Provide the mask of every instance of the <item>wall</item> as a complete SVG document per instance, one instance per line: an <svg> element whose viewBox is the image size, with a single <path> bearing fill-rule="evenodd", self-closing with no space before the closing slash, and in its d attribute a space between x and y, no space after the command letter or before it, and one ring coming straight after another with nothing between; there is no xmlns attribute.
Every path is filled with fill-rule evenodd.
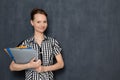
<svg viewBox="0 0 120 80"><path fill-rule="evenodd" d="M120 39L119 34L120 36L120 21L120 5L119 7L120 1L118 0L1 0L0 5L0 37L1 35L0 42L0 67L1 65L0 72L0 80L24 80L24 71L22 72L13 72L9 71L9 65L11 61L11 59L7 56L3 50L3 48L8 47L14 47L18 44L23 40L32 35L33 31L29 21L30 19L30 11L35 7L43 8L47 11L49 20L49 27L47 31L47 35L54 37L60 42L63 49L62 53L65 63L65 68L62 70L56 71L55 74L57 80L111 80L120 80L120 75L119 77L120 71Z"/></svg>

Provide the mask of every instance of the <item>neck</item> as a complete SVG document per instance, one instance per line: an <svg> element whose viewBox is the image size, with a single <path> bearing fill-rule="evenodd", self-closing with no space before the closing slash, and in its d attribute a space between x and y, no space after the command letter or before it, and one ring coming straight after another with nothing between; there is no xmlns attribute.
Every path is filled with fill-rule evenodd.
<svg viewBox="0 0 120 80"><path fill-rule="evenodd" d="M39 44L41 44L41 43L44 39L44 33L35 33L34 36L35 41Z"/></svg>

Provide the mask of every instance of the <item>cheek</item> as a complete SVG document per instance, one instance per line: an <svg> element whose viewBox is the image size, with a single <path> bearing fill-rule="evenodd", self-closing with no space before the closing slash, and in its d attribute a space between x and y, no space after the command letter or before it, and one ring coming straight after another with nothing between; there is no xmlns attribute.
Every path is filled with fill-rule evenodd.
<svg viewBox="0 0 120 80"><path fill-rule="evenodd" d="M38 25L34 24L32 25L34 29L36 29L40 26Z"/></svg>
<svg viewBox="0 0 120 80"><path fill-rule="evenodd" d="M46 30L48 26L46 23Z"/></svg>
<svg viewBox="0 0 120 80"><path fill-rule="evenodd" d="M48 23L46 23L46 28L48 25Z"/></svg>
<svg viewBox="0 0 120 80"><path fill-rule="evenodd" d="M46 24L46 28L48 25L49 24Z"/></svg>

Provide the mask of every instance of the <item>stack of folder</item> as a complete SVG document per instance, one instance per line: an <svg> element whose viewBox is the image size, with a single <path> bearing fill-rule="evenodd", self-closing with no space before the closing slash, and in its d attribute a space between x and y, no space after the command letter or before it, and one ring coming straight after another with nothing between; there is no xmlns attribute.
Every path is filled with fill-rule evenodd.
<svg viewBox="0 0 120 80"><path fill-rule="evenodd" d="M38 57L38 54L36 50L29 48L28 48L25 46L19 46L21 47L10 48L6 48L4 49L7 54L9 55L12 60L14 60L15 63L22 64L28 63L31 59L35 58L37 61Z"/></svg>

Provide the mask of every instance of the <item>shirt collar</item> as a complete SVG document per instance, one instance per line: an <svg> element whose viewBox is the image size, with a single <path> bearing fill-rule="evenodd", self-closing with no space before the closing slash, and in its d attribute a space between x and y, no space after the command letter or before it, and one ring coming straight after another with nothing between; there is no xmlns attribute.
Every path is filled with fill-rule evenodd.
<svg viewBox="0 0 120 80"><path fill-rule="evenodd" d="M30 42L35 42L34 36L32 36L29 41ZM43 41L49 40L48 39L48 38L45 34L44 36L44 40Z"/></svg>

